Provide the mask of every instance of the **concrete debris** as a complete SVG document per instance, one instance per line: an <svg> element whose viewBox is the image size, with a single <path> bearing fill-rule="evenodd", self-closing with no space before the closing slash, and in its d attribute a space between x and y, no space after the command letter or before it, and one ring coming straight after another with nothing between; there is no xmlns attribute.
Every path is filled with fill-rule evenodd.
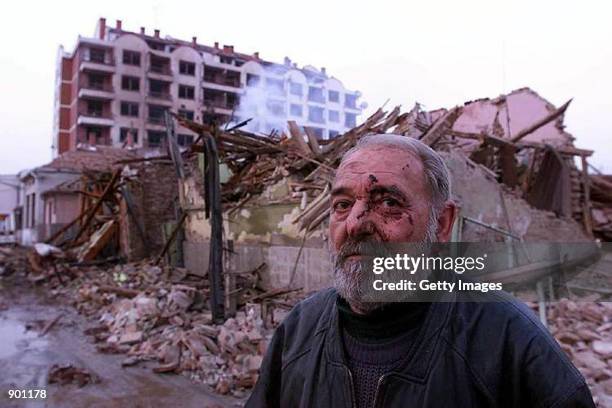
<svg viewBox="0 0 612 408"><path fill-rule="evenodd" d="M310 233L326 221L329 214L329 192L327 187L342 156L363 136L374 133L393 133L419 139L437 151L460 152L473 163L480 166L507 190L524 199L537 209L552 212L559 218L572 218L584 227L586 234L605 237L612 225L608 214L612 214L612 206L603 199L599 186L606 182L603 176L595 180L589 176L587 159L594 151L574 148L572 136L563 130L563 116L570 103L557 108L527 87L495 99L483 99L467 103L463 106L426 112L417 104L411 112L401 113L399 106L387 112L380 109L358 126L330 140L318 140L309 136L309 130L289 121L288 134L272 135L264 137L237 129L226 132L176 116L179 123L201 135L214 134L218 145L220 159L230 170L230 178L221 186L224 209L229 216L248 206L252 208L274 204L293 204L299 209L290 222L301 232ZM287 184L283 194L276 197L273 190L283 183ZM203 146L196 144L190 149L195 152L202 151Z"/></svg>
<svg viewBox="0 0 612 408"><path fill-rule="evenodd" d="M206 281L192 275L183 275L170 266L157 266L147 261L108 267L98 266L70 266L72 279L62 283L54 279L38 280L53 295L61 299L68 299L78 311L97 323L84 331L96 345L98 352L127 355L120 364L130 366L149 361L158 362L152 369L156 373L181 373L208 385L218 393L242 396L255 384L261 362L274 330L288 311L303 295L296 291L272 293L253 288L251 284L237 295L237 313L222 324L214 324L208 305L209 288ZM92 381L96 378L86 371L69 366L57 366L50 375L53 381L64 384L73 382L81 386ZM259 297L265 299L257 303L246 303L251 299ZM22 273L31 273L26 260ZM120 282L114 280L117 275L125 276ZM184 276L179 280L165 278ZM20 257L27 256L25 250Z"/></svg>
<svg viewBox="0 0 612 408"><path fill-rule="evenodd" d="M66 365L54 365L49 369L48 378L48 382L52 384L57 383L61 385L76 384L79 388L91 383L96 383L100 382L99 378L85 369L76 367L72 365L68 364Z"/></svg>
<svg viewBox="0 0 612 408"><path fill-rule="evenodd" d="M601 406L612 406L612 302L594 302L588 298L576 301L565 299L550 304L547 314L549 329L558 342L586 379L596 402ZM537 314L537 303L531 301L530 305Z"/></svg>
<svg viewBox="0 0 612 408"><path fill-rule="evenodd" d="M591 196L593 207L592 213L593 217L593 228L596 234L606 241L612 240L612 175L592 174L589 177Z"/></svg>

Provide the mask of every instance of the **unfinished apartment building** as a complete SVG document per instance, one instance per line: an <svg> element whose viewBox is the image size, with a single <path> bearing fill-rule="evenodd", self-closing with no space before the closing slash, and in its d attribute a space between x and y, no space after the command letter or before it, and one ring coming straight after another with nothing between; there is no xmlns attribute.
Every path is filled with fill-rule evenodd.
<svg viewBox="0 0 612 408"><path fill-rule="evenodd" d="M117 20L115 27L107 26L105 18L100 18L93 38L79 37L73 52L67 53L60 46L56 75L55 115L53 137L54 156L73 149L79 144L122 146L127 145L147 149L155 149L163 146L165 138L165 111L170 110L195 121L214 121L220 124L244 120L256 116L256 120L249 124L249 130L266 134L275 131L275 124L295 120L299 126L308 126L321 139L331 138L355 126L361 108L358 103L360 92L347 90L340 81L327 75L324 68L319 70L311 66L299 68L287 58L280 64L264 61L257 52L249 55L235 52L233 46L207 46L199 44L194 36L191 42L161 37L159 29L149 35L143 26L138 33L123 30L121 21ZM183 127L177 130L179 145L187 146L193 142L195 134Z"/></svg>

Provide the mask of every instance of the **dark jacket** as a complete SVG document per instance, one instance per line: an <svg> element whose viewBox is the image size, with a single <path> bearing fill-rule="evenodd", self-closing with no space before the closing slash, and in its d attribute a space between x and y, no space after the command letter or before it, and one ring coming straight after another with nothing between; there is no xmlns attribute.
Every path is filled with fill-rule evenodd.
<svg viewBox="0 0 612 408"><path fill-rule="evenodd" d="M522 408L583 407L594 407L590 392L582 376L571 363L554 340L529 309L509 296L489 293L491 302L443 302L433 303L411 350L411 356L405 365L379 379L375 407L518 407ZM246 407L354 407L354 395L351 374L346 363L339 324L335 290L328 288L299 303L276 330L261 367L259 379Z"/></svg>

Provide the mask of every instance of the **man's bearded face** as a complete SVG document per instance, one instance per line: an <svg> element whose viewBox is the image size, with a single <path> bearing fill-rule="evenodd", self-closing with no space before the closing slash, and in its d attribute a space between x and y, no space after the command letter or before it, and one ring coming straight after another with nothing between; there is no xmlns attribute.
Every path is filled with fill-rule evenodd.
<svg viewBox="0 0 612 408"><path fill-rule="evenodd" d="M397 248L397 244L414 243L425 247L430 243L438 241L438 217L431 204L431 197L425 179L421 160L415 154L387 147L373 146L358 150L342 163L337 172L331 195L330 238L334 262L334 274L335 286L341 296L358 312L367 313L381 306L381 302L364 301L364 281L372 278L371 257L394 256L396 252L392 252L390 247Z"/></svg>

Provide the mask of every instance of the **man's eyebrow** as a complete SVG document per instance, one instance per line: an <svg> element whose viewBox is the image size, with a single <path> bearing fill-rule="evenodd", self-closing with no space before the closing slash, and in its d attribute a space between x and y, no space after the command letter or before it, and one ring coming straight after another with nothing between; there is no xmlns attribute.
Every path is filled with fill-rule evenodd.
<svg viewBox="0 0 612 408"><path fill-rule="evenodd" d="M396 185L388 186L377 185L370 189L370 196L376 195L389 194L403 200L407 200L407 197Z"/></svg>
<svg viewBox="0 0 612 408"><path fill-rule="evenodd" d="M352 190L346 187L341 186L339 187L333 188L330 193L331 196L344 195L350 195Z"/></svg>

